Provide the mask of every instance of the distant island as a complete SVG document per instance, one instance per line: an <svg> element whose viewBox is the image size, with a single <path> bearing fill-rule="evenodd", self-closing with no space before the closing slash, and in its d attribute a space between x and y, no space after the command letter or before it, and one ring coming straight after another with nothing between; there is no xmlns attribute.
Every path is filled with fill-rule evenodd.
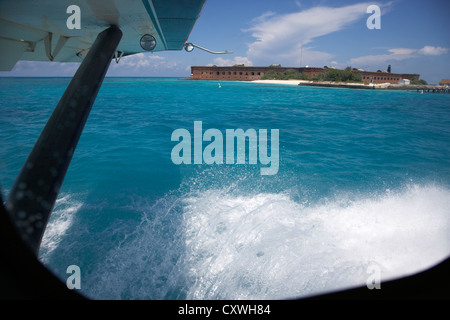
<svg viewBox="0 0 450 320"><path fill-rule="evenodd" d="M420 79L420 74L398 74L390 72L392 67L388 67L387 71L383 71L379 70L374 72L348 67L342 70L326 66L322 68L314 67L304 67L298 68L288 67L283 67L280 65L273 65L266 67L258 67L241 65L227 66L212 66L192 66L190 79L195 80L244 81L267 80L300 80L321 82L325 81L330 82L342 82L368 84L404 84L427 85L426 81Z"/></svg>

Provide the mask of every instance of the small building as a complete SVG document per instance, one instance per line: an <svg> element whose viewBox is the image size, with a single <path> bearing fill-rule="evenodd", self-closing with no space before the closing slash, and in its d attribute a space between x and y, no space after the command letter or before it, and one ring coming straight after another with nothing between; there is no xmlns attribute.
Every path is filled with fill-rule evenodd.
<svg viewBox="0 0 450 320"><path fill-rule="evenodd" d="M448 86L446 87L450 86L450 79L444 79L440 81L439 85L442 86Z"/></svg>
<svg viewBox="0 0 450 320"><path fill-rule="evenodd" d="M403 85L410 85L410 82L412 82L408 79L400 79L398 83L398 84Z"/></svg>

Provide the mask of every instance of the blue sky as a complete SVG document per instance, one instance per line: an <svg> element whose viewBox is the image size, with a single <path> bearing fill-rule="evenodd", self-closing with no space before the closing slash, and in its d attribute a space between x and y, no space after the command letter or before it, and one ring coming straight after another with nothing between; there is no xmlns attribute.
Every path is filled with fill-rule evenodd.
<svg viewBox="0 0 450 320"><path fill-rule="evenodd" d="M191 66L212 65L228 65L241 64L259 66L274 64L290 67L305 66L315 67L332 66L343 69L347 66L373 71L386 70L388 65L392 65L392 72L401 73L418 73L430 83L438 83L442 78L450 79L450 0L402 0L380 1L322 0L313 1L301 0L208 0L190 36L189 41L206 48L217 51L226 50L233 51L232 55L213 55L197 49L190 53L184 51L145 53L123 58L118 65L113 61L107 76L164 76L189 77ZM1 72L0 76L72 76L78 65L73 63L56 63L20 61L10 73ZM366 12L368 5L377 4L381 9L381 30L368 30L366 22L371 15Z"/></svg>

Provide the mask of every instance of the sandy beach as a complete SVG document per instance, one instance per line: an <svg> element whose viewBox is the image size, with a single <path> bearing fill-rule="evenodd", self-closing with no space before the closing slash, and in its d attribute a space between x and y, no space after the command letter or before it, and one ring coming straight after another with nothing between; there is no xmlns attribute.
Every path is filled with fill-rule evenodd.
<svg viewBox="0 0 450 320"><path fill-rule="evenodd" d="M256 83L275 84L296 85L298 85L301 83L309 83L312 81L302 80L253 80L255 81L250 81L248 82Z"/></svg>
<svg viewBox="0 0 450 320"><path fill-rule="evenodd" d="M368 88L373 89L374 85L377 88L384 88L390 85L389 83L373 85L374 84L354 83L347 83L333 82L323 81L317 82L319 81L297 80L255 80L249 82L256 83L273 84L296 85L320 86L329 87L355 87Z"/></svg>

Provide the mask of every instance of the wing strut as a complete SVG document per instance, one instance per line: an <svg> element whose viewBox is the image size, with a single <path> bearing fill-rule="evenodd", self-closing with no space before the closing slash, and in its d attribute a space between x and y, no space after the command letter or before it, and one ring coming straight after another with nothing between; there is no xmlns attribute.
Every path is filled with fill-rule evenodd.
<svg viewBox="0 0 450 320"><path fill-rule="evenodd" d="M70 83L37 141L19 174L10 192L5 205L11 219L15 224L23 239L37 256L44 232L72 157L93 104L122 36L121 30L117 26L113 26L100 33Z"/></svg>

